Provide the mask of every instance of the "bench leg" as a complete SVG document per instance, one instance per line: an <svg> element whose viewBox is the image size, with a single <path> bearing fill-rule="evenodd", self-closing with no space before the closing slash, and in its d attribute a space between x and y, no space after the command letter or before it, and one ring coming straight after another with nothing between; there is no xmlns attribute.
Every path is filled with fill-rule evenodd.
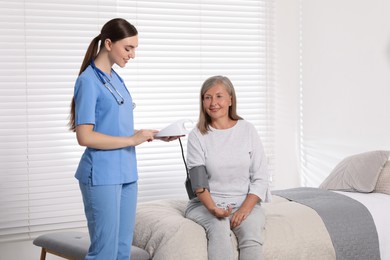
<svg viewBox="0 0 390 260"><path fill-rule="evenodd" d="M46 250L43 248L42 247L41 253L40 260L45 260L46 258Z"/></svg>

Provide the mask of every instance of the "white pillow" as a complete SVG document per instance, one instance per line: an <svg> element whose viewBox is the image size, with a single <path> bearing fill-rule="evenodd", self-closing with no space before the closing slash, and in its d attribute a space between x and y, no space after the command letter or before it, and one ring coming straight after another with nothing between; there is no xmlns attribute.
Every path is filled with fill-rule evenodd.
<svg viewBox="0 0 390 260"><path fill-rule="evenodd" d="M387 161L382 170L378 178L378 179L374 192L383 193L390 195L390 161Z"/></svg>
<svg viewBox="0 0 390 260"><path fill-rule="evenodd" d="M333 170L320 186L320 188L331 190L347 191L368 193L374 190L378 180L379 175L384 165L388 160L390 153L390 151L372 151L350 156L342 160Z"/></svg>

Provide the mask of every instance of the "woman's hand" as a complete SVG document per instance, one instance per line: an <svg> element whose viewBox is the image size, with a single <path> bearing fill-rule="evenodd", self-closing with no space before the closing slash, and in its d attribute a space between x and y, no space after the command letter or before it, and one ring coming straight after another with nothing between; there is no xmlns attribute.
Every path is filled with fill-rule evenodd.
<svg viewBox="0 0 390 260"><path fill-rule="evenodd" d="M250 211L240 208L240 209L233 213L230 223L232 229L239 226L248 216L250 213Z"/></svg>
<svg viewBox="0 0 390 260"><path fill-rule="evenodd" d="M248 216L251 212L255 205L260 201L259 197L253 194L248 194L241 206L232 216L230 223L232 229L238 227Z"/></svg>
<svg viewBox="0 0 390 260"><path fill-rule="evenodd" d="M221 208L217 207L213 208L212 212L211 213L218 218L222 218L229 217L232 211L232 207L230 206L226 207L228 208Z"/></svg>
<svg viewBox="0 0 390 260"><path fill-rule="evenodd" d="M196 193L198 198L206 208L211 214L218 218L222 218L229 217L232 211L232 207L225 208L221 208L217 207L210 194L209 190L204 188L200 188L195 191L195 192Z"/></svg>

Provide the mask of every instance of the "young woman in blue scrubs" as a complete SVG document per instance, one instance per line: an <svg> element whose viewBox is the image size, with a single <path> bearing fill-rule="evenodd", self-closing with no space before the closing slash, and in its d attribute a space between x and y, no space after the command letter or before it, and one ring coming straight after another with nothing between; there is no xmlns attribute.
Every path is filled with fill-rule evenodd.
<svg viewBox="0 0 390 260"><path fill-rule="evenodd" d="M132 98L122 79L111 67L115 64L121 67L125 67L126 63L135 57L135 51L138 45L137 29L124 19L117 18L109 21L102 27L101 33L92 40L84 58L75 86L70 119L71 130L75 131L79 145L87 147L81 158L75 177L78 179L83 199L91 243L86 260L129 260L134 227L137 197L137 171L135 146L147 141L152 141L157 130L134 130L133 117L133 103Z"/></svg>

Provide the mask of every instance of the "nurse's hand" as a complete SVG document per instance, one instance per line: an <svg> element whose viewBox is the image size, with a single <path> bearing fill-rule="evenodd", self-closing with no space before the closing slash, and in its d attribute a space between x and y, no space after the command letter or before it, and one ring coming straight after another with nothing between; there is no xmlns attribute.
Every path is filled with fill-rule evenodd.
<svg viewBox="0 0 390 260"><path fill-rule="evenodd" d="M158 130L142 129L135 131L135 133L132 137L133 141L133 146L136 146L146 141L150 142L154 140L154 136L157 132L158 134Z"/></svg>
<svg viewBox="0 0 390 260"><path fill-rule="evenodd" d="M179 136L169 136L159 137L155 137L155 139L161 140L167 142L173 141L176 140L181 137L183 137L186 135L183 135Z"/></svg>

